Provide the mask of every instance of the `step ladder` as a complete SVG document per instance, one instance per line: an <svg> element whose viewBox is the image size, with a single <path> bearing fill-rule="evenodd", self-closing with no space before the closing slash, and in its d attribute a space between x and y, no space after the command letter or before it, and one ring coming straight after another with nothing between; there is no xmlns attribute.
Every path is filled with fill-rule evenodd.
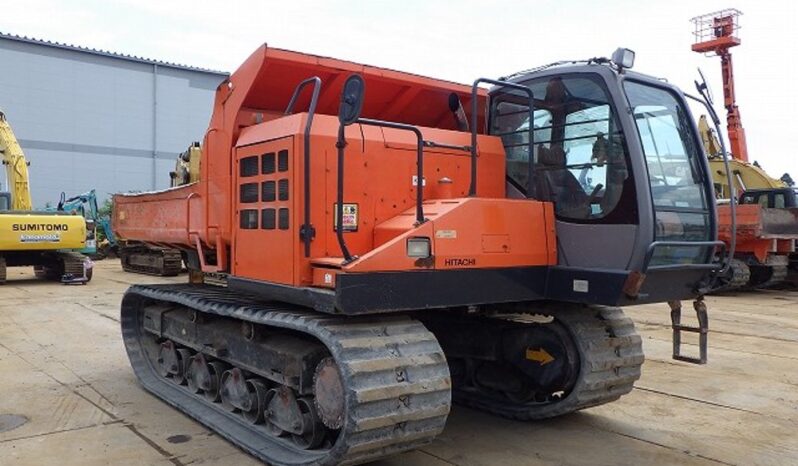
<svg viewBox="0 0 798 466"><path fill-rule="evenodd" d="M668 303L671 308L671 317L673 336L673 359L696 364L707 364L708 330L708 318L706 304L703 300L703 297L700 297L693 302L693 307L696 313L698 326L692 326L682 325L681 320L681 312L682 310L681 301L669 301ZM681 345L681 331L699 334L699 357L697 358L683 355Z"/></svg>

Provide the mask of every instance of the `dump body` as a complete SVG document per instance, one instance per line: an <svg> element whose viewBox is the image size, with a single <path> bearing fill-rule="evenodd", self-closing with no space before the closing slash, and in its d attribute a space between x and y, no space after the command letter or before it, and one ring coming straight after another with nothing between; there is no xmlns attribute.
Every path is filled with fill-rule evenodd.
<svg viewBox="0 0 798 466"><path fill-rule="evenodd" d="M752 254L761 262L765 262L769 253L782 254L795 253L795 242L798 238L798 208L766 208L756 204L738 204L736 208L737 234L737 247L740 252ZM719 239L727 242L731 242L731 225L730 206L723 205L718 207L719 219Z"/></svg>
<svg viewBox="0 0 798 466"><path fill-rule="evenodd" d="M194 245L196 239L211 247L232 244L232 174L235 156L233 152L242 130L260 121L267 123L283 116L297 84L311 76L318 76L324 83L316 111L319 115L336 115L341 87L346 76L351 73L362 73L367 80L371 97L363 110L363 116L443 129L456 129L446 104L449 94L453 92L458 94L466 106L470 102L469 87L444 81L337 60L307 55L262 46L226 81L217 88L213 114L203 142L203 162L200 167L200 185L184 194L192 196L191 220L193 236L188 243ZM146 224L137 226L120 223L113 227L122 238L134 238L126 228L150 230L150 235L157 236L160 232L151 230ZM294 136L300 132L288 128L299 128L300 120L280 122L290 126L280 133L280 137ZM295 101L294 110L303 111L309 107L310 93L306 92ZM146 194L136 199L147 202L157 199L176 200L175 193L165 193L160 197ZM140 240L165 241L172 239L173 230L165 238L145 237ZM125 202L121 196L117 196L117 203Z"/></svg>

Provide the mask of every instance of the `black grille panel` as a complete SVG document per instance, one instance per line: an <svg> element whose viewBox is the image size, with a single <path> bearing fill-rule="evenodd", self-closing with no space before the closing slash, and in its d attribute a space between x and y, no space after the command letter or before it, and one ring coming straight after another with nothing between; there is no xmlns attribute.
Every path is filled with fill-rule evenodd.
<svg viewBox="0 0 798 466"><path fill-rule="evenodd" d="M280 230L285 230L289 229L289 208L280 208L278 212L278 226Z"/></svg>
<svg viewBox="0 0 798 466"><path fill-rule="evenodd" d="M270 174L275 172L275 152L271 152L263 154L262 159L262 174Z"/></svg>
<svg viewBox="0 0 798 466"><path fill-rule="evenodd" d="M258 202L258 183L257 182L253 183L240 184L240 203L253 203Z"/></svg>
<svg viewBox="0 0 798 466"><path fill-rule="evenodd" d="M281 150L278 154L278 171L283 172L287 171L288 169L288 150Z"/></svg>
<svg viewBox="0 0 798 466"><path fill-rule="evenodd" d="M276 209L270 208L266 208L261 211L261 228L263 229L272 230L276 228Z"/></svg>
<svg viewBox="0 0 798 466"><path fill-rule="evenodd" d="M240 159L240 177L247 177L254 176L258 175L258 156L251 156Z"/></svg>
<svg viewBox="0 0 798 466"><path fill-rule="evenodd" d="M281 179L278 183L278 199L281 201L287 201L289 198L289 183L288 179Z"/></svg>
<svg viewBox="0 0 798 466"><path fill-rule="evenodd" d="M245 209L240 211L240 229L258 229L258 209Z"/></svg>
<svg viewBox="0 0 798 466"><path fill-rule="evenodd" d="M274 181L267 181L262 183L261 188L261 201L266 202L272 202L276 200L276 190Z"/></svg>

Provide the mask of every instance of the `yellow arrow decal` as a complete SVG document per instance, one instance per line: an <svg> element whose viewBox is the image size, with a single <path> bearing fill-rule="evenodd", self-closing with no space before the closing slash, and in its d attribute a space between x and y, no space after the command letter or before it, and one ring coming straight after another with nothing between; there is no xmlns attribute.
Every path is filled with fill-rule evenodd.
<svg viewBox="0 0 798 466"><path fill-rule="evenodd" d="M539 362L541 366L552 362L555 358L548 353L545 349L541 348L538 350L534 350L530 348L526 348L526 358L527 360Z"/></svg>

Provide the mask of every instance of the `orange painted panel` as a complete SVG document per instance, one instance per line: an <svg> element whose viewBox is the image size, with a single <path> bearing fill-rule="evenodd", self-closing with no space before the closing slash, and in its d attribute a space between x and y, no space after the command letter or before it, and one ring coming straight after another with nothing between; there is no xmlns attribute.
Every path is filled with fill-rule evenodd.
<svg viewBox="0 0 798 466"><path fill-rule="evenodd" d="M554 222L553 212L545 207L546 203L530 200L466 198L445 204L438 202L440 210L435 218L394 238L343 268L344 272L367 272L397 270L516 267L556 264L556 242L548 227ZM418 260L407 256L407 238L422 237L431 238L433 261Z"/></svg>
<svg viewBox="0 0 798 466"><path fill-rule="evenodd" d="M176 245L191 245L189 234L192 226L205 225L204 211L190 210L188 205L196 203L200 198L200 187L196 183L156 193L116 194L113 197L115 207L113 211L112 227L114 231L121 239L145 241Z"/></svg>
<svg viewBox="0 0 798 466"><path fill-rule="evenodd" d="M234 224L232 273L236 276L291 285L296 285L295 268L295 258L298 247L298 220L295 197L296 169L296 154L293 136L278 139L237 149L234 168L235 220Z"/></svg>

